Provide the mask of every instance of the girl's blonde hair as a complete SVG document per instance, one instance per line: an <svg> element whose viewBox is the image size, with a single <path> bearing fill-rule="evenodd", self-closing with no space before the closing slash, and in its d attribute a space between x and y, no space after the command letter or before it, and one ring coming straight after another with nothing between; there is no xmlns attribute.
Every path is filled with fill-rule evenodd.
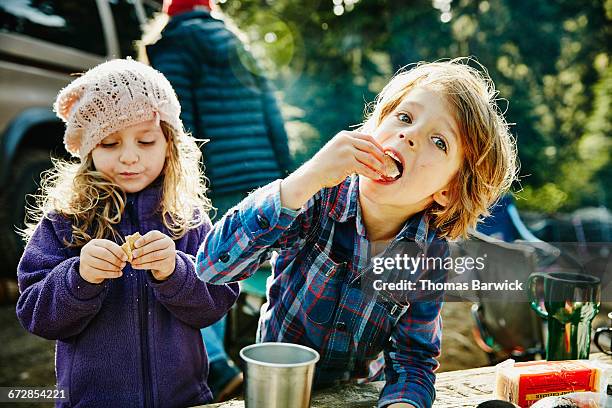
<svg viewBox="0 0 612 408"><path fill-rule="evenodd" d="M394 111L408 93L417 86L425 86L444 95L449 103L459 129L464 158L463 163L450 184L449 206L443 207L434 203L429 210L435 227L439 229L441 236L451 239L467 236L470 228L475 228L480 218L489 215L488 210L511 185L516 178L518 168L516 143L509 130L508 125L496 102L497 92L484 67L470 58L459 58L448 61L429 63L419 63L412 67L406 67L398 72L378 95L373 109L362 126L362 131L371 133L388 115ZM479 66L480 70L466 64L473 62Z"/></svg>
<svg viewBox="0 0 612 408"><path fill-rule="evenodd" d="M26 228L20 233L26 242L30 239L38 223L50 214L54 212L71 220L72 239L64 243L69 247L80 247L92 239L113 238L121 240L115 228L120 221L126 205L126 193L102 173L95 170L91 153L80 162L54 160L54 167L43 174L41 192L36 198L36 206L27 208ZM159 211L164 225L175 239L182 237L190 230L203 224L211 207L210 201L206 196L206 180L200 168L202 154L194 138L174 128L162 121L160 125L168 144L168 155L160 176L162 185Z"/></svg>
<svg viewBox="0 0 612 408"><path fill-rule="evenodd" d="M136 41L137 57L138 61L146 64L150 64L146 49L147 46L156 43L161 37L161 33L168 23L170 18L166 13L158 12L151 19L144 23L141 27L143 33L141 39Z"/></svg>

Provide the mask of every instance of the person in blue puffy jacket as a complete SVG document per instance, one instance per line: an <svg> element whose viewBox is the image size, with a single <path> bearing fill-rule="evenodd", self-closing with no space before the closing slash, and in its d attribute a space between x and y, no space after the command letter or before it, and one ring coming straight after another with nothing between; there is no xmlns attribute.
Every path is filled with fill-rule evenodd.
<svg viewBox="0 0 612 408"><path fill-rule="evenodd" d="M271 85L266 78L253 72L242 63L247 59L249 67L257 66L257 62L245 48L233 28L223 20L218 6L209 0L164 0L163 12L148 24L140 49L140 59L147 62L166 76L175 89L183 110L181 116L187 130L197 138L209 140L203 147L207 177L210 181L210 196L218 219L254 190L288 174L292 166L284 123ZM210 357L210 384L217 400L221 401L232 395L241 383L240 371L226 353L223 342L225 335L225 319L201 331Z"/></svg>

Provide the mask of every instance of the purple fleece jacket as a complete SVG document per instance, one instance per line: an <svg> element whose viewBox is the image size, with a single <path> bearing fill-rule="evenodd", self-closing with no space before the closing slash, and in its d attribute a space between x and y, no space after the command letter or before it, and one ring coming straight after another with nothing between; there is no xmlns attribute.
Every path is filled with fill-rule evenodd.
<svg viewBox="0 0 612 408"><path fill-rule="evenodd" d="M155 281L149 271L133 270L128 263L122 277L95 284L88 283L79 274L79 249L66 248L62 241L71 236L70 221L57 214L43 220L28 243L18 267L18 278L21 294L17 304L17 315L24 328L41 337L57 340L56 355L57 385L67 390L69 401L55 404L64 407L181 407L209 402L213 398L207 384L208 364L199 329L212 324L224 315L236 300L239 290L237 284L214 285L201 282L195 274L194 255L211 226L209 221L175 241L177 251L175 272L164 282ZM153 186L128 197L128 204L118 228L120 235L124 236L139 231L142 235L155 229L169 235L157 211L160 195L159 187Z"/></svg>

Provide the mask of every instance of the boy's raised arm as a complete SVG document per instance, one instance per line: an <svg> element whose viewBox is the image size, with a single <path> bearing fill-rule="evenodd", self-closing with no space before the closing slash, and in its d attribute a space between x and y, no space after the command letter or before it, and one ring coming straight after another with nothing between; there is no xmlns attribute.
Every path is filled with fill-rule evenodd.
<svg viewBox="0 0 612 408"><path fill-rule="evenodd" d="M326 187L332 187L342 182L347 176L356 173L377 179L382 171L383 150L371 136L353 132L343 131L330 140L314 157L285 179L275 181L251 194L213 226L198 251L196 269L198 277L205 282L222 283L241 280L249 277L256 271L261 263L268 259L272 248L286 248L299 243L311 223L316 200L316 193Z"/></svg>
<svg viewBox="0 0 612 408"><path fill-rule="evenodd" d="M352 174L357 173L373 179L379 179L384 170L384 155L383 148L372 136L352 131L342 131L333 138L311 159L281 182L281 201L284 208L299 209L318 191L326 187L333 187L339 184Z"/></svg>
<svg viewBox="0 0 612 408"><path fill-rule="evenodd" d="M291 210L282 206L280 196L280 179L255 191L217 222L206 236L198 251L196 259L196 272L199 278L206 282L221 284L245 279L252 275L269 256L272 249L290 246L299 241L302 229L308 227L301 220L308 220L312 215L314 198L300 211ZM295 220L299 217L300 221Z"/></svg>
<svg viewBox="0 0 612 408"><path fill-rule="evenodd" d="M309 167L307 162L305 165L299 168L280 183L280 200L282 207L294 210L298 210L304 206L310 198L316 194L321 188L320 183L317 182L316 178L309 174Z"/></svg>

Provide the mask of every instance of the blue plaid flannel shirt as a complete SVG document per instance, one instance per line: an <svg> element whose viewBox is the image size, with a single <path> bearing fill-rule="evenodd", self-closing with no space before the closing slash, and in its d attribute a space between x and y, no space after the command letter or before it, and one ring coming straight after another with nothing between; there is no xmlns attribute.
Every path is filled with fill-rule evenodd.
<svg viewBox="0 0 612 408"><path fill-rule="evenodd" d="M419 408L430 407L435 399L434 376L441 345L441 297L431 300L406 303L383 297L365 295L360 277L370 262L370 244L366 237L358 200L358 176L351 176L338 186L320 191L299 211L282 208L280 201L280 180L260 188L227 213L213 228L198 251L196 272L201 280L218 284L242 280L252 275L264 261L271 258L273 272L267 283L267 303L262 306L257 341L281 341L306 345L318 351L321 356L315 375L315 385L322 385L352 379L382 379L383 372L386 383L379 398L379 408L397 402L408 402ZM448 247L428 226L427 216L421 213L410 219L393 242L407 241L415 242L422 248L435 241L440 242L436 253L427 256L446 256ZM343 239L346 249L340 251L334 243L334 237ZM440 271L440 280L445 278L445 271Z"/></svg>

